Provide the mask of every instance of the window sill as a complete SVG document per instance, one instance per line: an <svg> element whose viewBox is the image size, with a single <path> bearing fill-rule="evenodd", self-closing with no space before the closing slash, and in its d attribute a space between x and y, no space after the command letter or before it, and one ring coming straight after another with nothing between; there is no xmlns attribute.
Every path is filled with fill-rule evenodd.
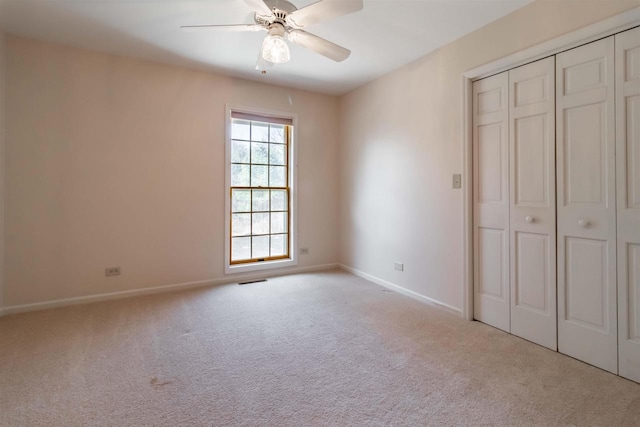
<svg viewBox="0 0 640 427"><path fill-rule="evenodd" d="M229 265L225 265L225 274L233 274L259 271L272 269L279 268L291 267L297 265L297 260L289 258L289 259L259 262L248 264Z"/></svg>

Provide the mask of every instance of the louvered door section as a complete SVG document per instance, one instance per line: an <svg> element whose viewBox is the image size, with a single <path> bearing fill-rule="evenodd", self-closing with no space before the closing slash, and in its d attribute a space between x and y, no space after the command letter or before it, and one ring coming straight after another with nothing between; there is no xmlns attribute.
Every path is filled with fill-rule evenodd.
<svg viewBox="0 0 640 427"><path fill-rule="evenodd" d="M473 112L474 228L474 318L508 332L510 327L509 278L509 206L508 95L508 73L505 72L473 83Z"/></svg>
<svg viewBox="0 0 640 427"><path fill-rule="evenodd" d="M556 241L555 180L555 111L554 58L550 57L513 69L509 71L510 189L510 273L511 333L554 350L557 348L556 303Z"/></svg>
<svg viewBox="0 0 640 427"><path fill-rule="evenodd" d="M558 338L558 351L617 374L616 235L614 81L614 37L610 37L556 55L557 163Z"/></svg>
<svg viewBox="0 0 640 427"><path fill-rule="evenodd" d="M618 313L619 374L640 383L640 27L617 35L615 39L616 71L616 101L617 209Z"/></svg>

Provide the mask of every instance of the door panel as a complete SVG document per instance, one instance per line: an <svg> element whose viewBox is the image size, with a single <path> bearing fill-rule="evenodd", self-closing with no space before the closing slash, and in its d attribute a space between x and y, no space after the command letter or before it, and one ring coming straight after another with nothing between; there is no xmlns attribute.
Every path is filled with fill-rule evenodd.
<svg viewBox="0 0 640 427"><path fill-rule="evenodd" d="M550 314L549 287L549 278L547 273L548 269L549 255L549 236L526 233L516 232L514 257L516 258L515 265L515 274L516 278L515 289L515 306L522 307L548 315Z"/></svg>
<svg viewBox="0 0 640 427"><path fill-rule="evenodd" d="M563 95L571 95L586 91L592 90L598 88L606 88L606 62L605 58L601 57L582 63L568 64L563 69Z"/></svg>
<svg viewBox="0 0 640 427"><path fill-rule="evenodd" d="M549 153L548 143L539 143L545 140L549 131L547 122L548 114L514 119L515 128L514 154L515 160L515 196L514 203L519 206L549 206L548 193L550 172L548 163Z"/></svg>
<svg viewBox="0 0 640 427"><path fill-rule="evenodd" d="M473 113L474 227L474 314L475 319L510 332L509 295L509 219L508 118L508 73L499 74L473 83Z"/></svg>
<svg viewBox="0 0 640 427"><path fill-rule="evenodd" d="M504 195L502 190L504 178L501 166L505 160L502 153L503 149L502 145L504 142L500 136L505 132L501 123L493 124L483 125L478 127L478 142L477 147L478 157L478 168L479 188L478 201L481 203L493 202L502 203Z"/></svg>
<svg viewBox="0 0 640 427"><path fill-rule="evenodd" d="M616 103L617 113L616 117L617 193L617 211L618 285L619 369L620 375L640 383L640 27L616 35Z"/></svg>
<svg viewBox="0 0 640 427"><path fill-rule="evenodd" d="M607 255L607 242L603 241L570 237L566 239L566 286L565 290L566 312L565 320L583 326L603 332L608 331L608 294L606 290L609 285L607 272L609 269Z"/></svg>
<svg viewBox="0 0 640 427"><path fill-rule="evenodd" d="M510 175L511 184L510 203L510 279L511 333L555 350L557 346L556 305L556 266L555 179L555 113L554 58L547 58L509 71Z"/></svg>
<svg viewBox="0 0 640 427"><path fill-rule="evenodd" d="M616 265L616 224L614 80L614 37L609 37L556 55L556 142L557 163L558 313L558 347L561 352L617 374Z"/></svg>
<svg viewBox="0 0 640 427"><path fill-rule="evenodd" d="M636 42L637 40L637 34L639 30L637 28L617 35L617 41L620 45L620 49L617 50L617 57L623 55L624 63L620 65L623 67L619 70L624 73L620 81L623 85L627 82L631 82L640 79L640 46L634 46L633 36L635 31Z"/></svg>
<svg viewBox="0 0 640 427"><path fill-rule="evenodd" d="M483 83L478 82L478 88L476 104L477 108L476 110L479 114L479 116L484 116L491 113L501 113L505 107L505 96L504 89L500 86L491 86L500 79L487 78Z"/></svg>
<svg viewBox="0 0 640 427"><path fill-rule="evenodd" d="M480 227L478 235L479 241L479 285L481 294L490 296L501 300L505 299L502 276L501 278L502 262L504 255L504 232L501 230L494 230Z"/></svg>
<svg viewBox="0 0 640 427"><path fill-rule="evenodd" d="M605 130L602 125L606 123L606 110L603 104L593 104L565 110L564 121L565 130L564 151L564 170L566 178L565 183L565 206L576 204L605 205L607 200L602 198L606 193L607 165L603 160L606 156L607 145L601 142L606 140Z"/></svg>

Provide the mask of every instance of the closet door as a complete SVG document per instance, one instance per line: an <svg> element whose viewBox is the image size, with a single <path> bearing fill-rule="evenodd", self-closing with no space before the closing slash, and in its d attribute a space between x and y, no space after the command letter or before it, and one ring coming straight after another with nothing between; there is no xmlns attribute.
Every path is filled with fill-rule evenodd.
<svg viewBox="0 0 640 427"><path fill-rule="evenodd" d="M622 376L640 382L640 27L632 30L616 35L616 92L617 186L618 279L619 372Z"/></svg>
<svg viewBox="0 0 640 427"><path fill-rule="evenodd" d="M508 100L508 72L500 74L473 83L473 113L474 227L474 317L478 320L506 331L510 331L509 296L509 205Z"/></svg>
<svg viewBox="0 0 640 427"><path fill-rule="evenodd" d="M557 141L557 179L558 207L557 211L558 245L558 345L561 352L617 374L616 249L614 99L614 38L610 37L560 54L556 57Z"/></svg>
<svg viewBox="0 0 640 427"><path fill-rule="evenodd" d="M510 186L510 269L511 333L552 349L557 350L556 273L555 146L555 87L554 83L555 67L554 58L550 57L509 71Z"/></svg>

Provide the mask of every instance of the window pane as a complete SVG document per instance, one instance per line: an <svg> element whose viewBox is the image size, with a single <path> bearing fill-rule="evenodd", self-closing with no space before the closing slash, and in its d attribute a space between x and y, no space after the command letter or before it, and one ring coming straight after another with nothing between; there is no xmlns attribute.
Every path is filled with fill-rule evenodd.
<svg viewBox="0 0 640 427"><path fill-rule="evenodd" d="M250 122L245 120L232 119L232 123L231 138L234 139L246 140L250 140Z"/></svg>
<svg viewBox="0 0 640 427"><path fill-rule="evenodd" d="M269 144L265 143L261 143L251 142L251 163L256 164L268 164L268 160L269 156L268 152L269 148Z"/></svg>
<svg viewBox="0 0 640 427"><path fill-rule="evenodd" d="M251 214L232 214L232 236L247 236L251 234Z"/></svg>
<svg viewBox="0 0 640 427"><path fill-rule="evenodd" d="M269 236L260 236L251 238L253 242L252 250L252 254L253 258L264 258L269 256L269 243L270 241Z"/></svg>
<svg viewBox="0 0 640 427"><path fill-rule="evenodd" d="M232 256L231 254L232 261L246 260L251 258L251 237L241 237L239 238L232 238L232 244L231 242L232 250Z"/></svg>
<svg viewBox="0 0 640 427"><path fill-rule="evenodd" d="M286 145L270 144L269 161L270 165L286 165L286 151L285 153Z"/></svg>
<svg viewBox="0 0 640 427"><path fill-rule="evenodd" d="M231 163L249 163L249 142L245 141L232 140Z"/></svg>
<svg viewBox="0 0 640 427"><path fill-rule="evenodd" d="M287 192L284 190L271 190L271 211L287 211Z"/></svg>
<svg viewBox="0 0 640 427"><path fill-rule="evenodd" d="M259 191L253 191L253 204L252 209L254 212L258 211L269 211L269 190L261 190Z"/></svg>
<svg viewBox="0 0 640 427"><path fill-rule="evenodd" d="M256 213L252 215L252 234L254 235L269 234L269 213Z"/></svg>
<svg viewBox="0 0 640 427"><path fill-rule="evenodd" d="M287 213L283 212L277 213L271 213L271 233L287 233Z"/></svg>
<svg viewBox="0 0 640 427"><path fill-rule="evenodd" d="M232 190L232 212L251 212L251 191L247 190Z"/></svg>
<svg viewBox="0 0 640 427"><path fill-rule="evenodd" d="M284 234L278 235L271 235L271 244L270 246L271 250L271 256L281 256L287 254L287 239L288 235Z"/></svg>
<svg viewBox="0 0 640 427"><path fill-rule="evenodd" d="M269 166L251 166L251 186L256 187L265 187L269 186L268 171Z"/></svg>
<svg viewBox="0 0 640 427"><path fill-rule="evenodd" d="M286 187L286 167L280 166L270 166L270 186L275 187Z"/></svg>
<svg viewBox="0 0 640 427"><path fill-rule="evenodd" d="M270 129L270 141L273 142L280 143L284 143L285 141L285 129L284 125L271 124Z"/></svg>
<svg viewBox="0 0 640 427"><path fill-rule="evenodd" d="M258 141L269 142L269 126L267 123L255 122L251 122L251 141Z"/></svg>
<svg viewBox="0 0 640 427"><path fill-rule="evenodd" d="M231 164L231 186L235 186L246 187L250 186L250 174L249 176L250 169L249 165L243 165Z"/></svg>

